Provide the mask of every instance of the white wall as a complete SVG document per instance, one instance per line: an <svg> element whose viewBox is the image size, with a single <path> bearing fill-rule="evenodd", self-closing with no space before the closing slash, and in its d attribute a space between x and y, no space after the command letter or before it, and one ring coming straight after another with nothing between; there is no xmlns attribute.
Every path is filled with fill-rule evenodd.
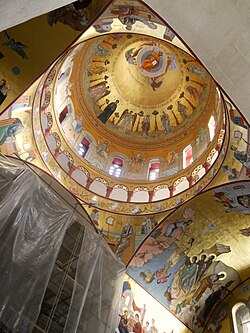
<svg viewBox="0 0 250 333"><path fill-rule="evenodd" d="M0 0L0 32L6 29L26 21L32 18L43 14L72 2L72 0L13 0Z"/></svg>

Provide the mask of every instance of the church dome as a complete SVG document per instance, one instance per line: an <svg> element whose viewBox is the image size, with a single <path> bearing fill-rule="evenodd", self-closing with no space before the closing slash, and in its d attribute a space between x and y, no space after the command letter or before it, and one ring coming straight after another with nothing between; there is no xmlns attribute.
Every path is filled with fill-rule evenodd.
<svg viewBox="0 0 250 333"><path fill-rule="evenodd" d="M53 118L53 135L62 152L66 154L74 178L80 169L90 180L92 190L96 195L106 196L106 191L101 191L98 186L92 186L92 182L99 182L109 189L109 196L115 188L121 191L136 193L131 195L115 195L116 200L134 202L159 201L176 195L190 188L205 176L216 161L222 146L225 129L223 104L217 86L209 74L195 58L173 44L156 38L138 34L116 33L92 38L73 46L54 66L48 73L43 89L43 104L50 99L45 113ZM208 183L203 179L203 187Z"/></svg>

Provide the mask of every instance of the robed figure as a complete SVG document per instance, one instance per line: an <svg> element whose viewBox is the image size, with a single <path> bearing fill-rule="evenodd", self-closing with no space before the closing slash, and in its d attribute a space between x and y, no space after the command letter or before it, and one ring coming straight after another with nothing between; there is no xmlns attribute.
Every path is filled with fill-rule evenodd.
<svg viewBox="0 0 250 333"><path fill-rule="evenodd" d="M114 102L109 103L98 117L98 118L101 122L105 124L113 113L114 113L116 109L119 102L119 100L117 100Z"/></svg>

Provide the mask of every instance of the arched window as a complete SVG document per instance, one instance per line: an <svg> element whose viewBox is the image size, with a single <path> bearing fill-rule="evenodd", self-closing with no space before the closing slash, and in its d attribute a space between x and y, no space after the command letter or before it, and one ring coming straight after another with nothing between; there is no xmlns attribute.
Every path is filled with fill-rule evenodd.
<svg viewBox="0 0 250 333"><path fill-rule="evenodd" d="M155 160L151 160L149 164L148 175L148 180L154 180L158 178L159 176L160 160L158 159L153 159Z"/></svg>
<svg viewBox="0 0 250 333"><path fill-rule="evenodd" d="M215 121L214 116L211 116L209 120L208 125L210 137L210 141L212 141L215 135L216 124Z"/></svg>
<svg viewBox="0 0 250 333"><path fill-rule="evenodd" d="M85 156L89 148L90 143L87 138L83 138L83 139L79 144L77 150L79 155L83 157Z"/></svg>
<svg viewBox="0 0 250 333"><path fill-rule="evenodd" d="M109 173L111 176L120 177L123 165L123 159L119 158L120 157L115 157L113 160L111 165L109 169Z"/></svg>
<svg viewBox="0 0 250 333"><path fill-rule="evenodd" d="M245 303L242 302L236 303L232 309L232 315L234 327L234 332L237 333L249 333L250 331L250 313L248 308Z"/></svg>
<svg viewBox="0 0 250 333"><path fill-rule="evenodd" d="M63 110L60 112L59 117L59 122L62 123L68 114L69 113L69 109L68 106L65 106Z"/></svg>
<svg viewBox="0 0 250 333"><path fill-rule="evenodd" d="M190 165L191 165L193 161L193 156L192 147L193 146L189 145L183 150L183 169L184 169Z"/></svg>

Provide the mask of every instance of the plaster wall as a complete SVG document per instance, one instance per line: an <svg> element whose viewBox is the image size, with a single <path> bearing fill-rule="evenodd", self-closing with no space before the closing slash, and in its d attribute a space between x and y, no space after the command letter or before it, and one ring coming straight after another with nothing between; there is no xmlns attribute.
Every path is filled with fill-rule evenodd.
<svg viewBox="0 0 250 333"><path fill-rule="evenodd" d="M72 0L45 0L41 1L37 0L21 0L23 1L17 0L1 0L0 3L0 32L6 29L16 25L43 14L55 9L63 6L72 2Z"/></svg>

